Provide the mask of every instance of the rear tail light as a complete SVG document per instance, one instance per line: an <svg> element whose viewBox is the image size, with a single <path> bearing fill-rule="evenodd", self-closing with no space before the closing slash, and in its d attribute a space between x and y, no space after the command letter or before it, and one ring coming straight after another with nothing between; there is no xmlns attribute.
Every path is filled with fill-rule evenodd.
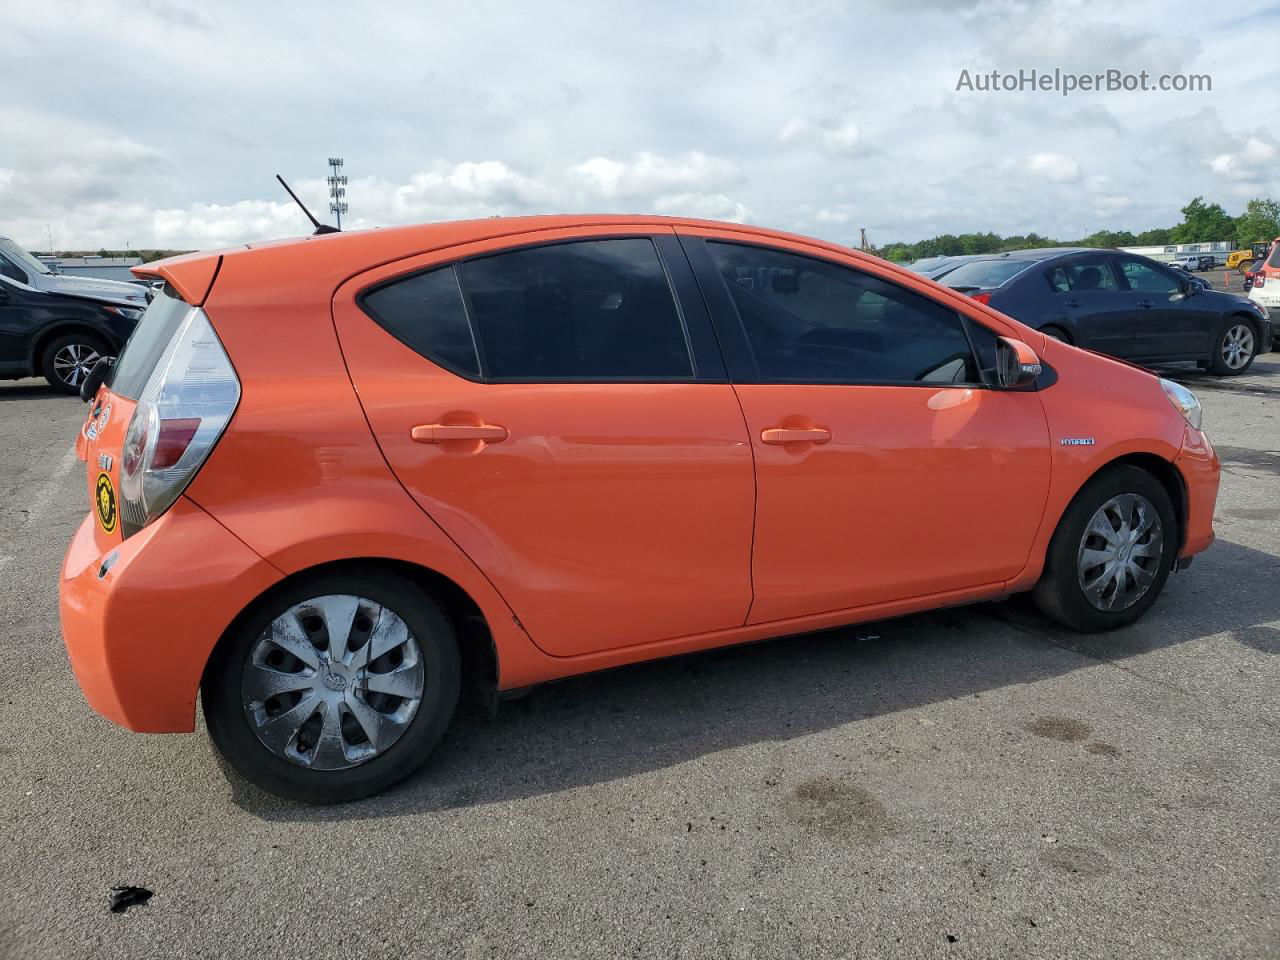
<svg viewBox="0 0 1280 960"><path fill-rule="evenodd" d="M1255 274L1253 278L1253 287L1261 287L1265 285L1265 275L1261 274Z"/></svg>
<svg viewBox="0 0 1280 960"><path fill-rule="evenodd" d="M979 293L975 293L971 295L972 299L982 304L987 305L989 304L992 294L989 292L981 292Z"/></svg>
<svg viewBox="0 0 1280 960"><path fill-rule="evenodd" d="M155 519L176 500L211 452L233 414L240 395L240 385L229 360L203 310L192 308L183 320L153 370L140 396L126 435L121 456L120 496L123 534L127 537Z"/></svg>

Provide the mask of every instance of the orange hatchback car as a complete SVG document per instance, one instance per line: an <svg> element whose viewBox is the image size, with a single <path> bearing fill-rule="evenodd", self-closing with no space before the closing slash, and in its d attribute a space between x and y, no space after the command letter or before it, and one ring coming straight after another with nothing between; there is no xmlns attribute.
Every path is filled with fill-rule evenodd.
<svg viewBox="0 0 1280 960"><path fill-rule="evenodd" d="M1172 570L1209 545L1220 468L1191 392L1140 369L1051 340L980 303L878 259L821 241L738 225L666 218L577 216L487 220L328 235L175 258L136 269L166 281L95 396L79 441L92 509L70 543L61 577L61 619L72 666L92 707L135 732L192 731L198 694L212 739L233 769L284 798L345 801L384 789L423 763L452 717L465 673L499 692L641 660L1030 591L1046 614L1081 631L1129 625L1152 605Z"/></svg>

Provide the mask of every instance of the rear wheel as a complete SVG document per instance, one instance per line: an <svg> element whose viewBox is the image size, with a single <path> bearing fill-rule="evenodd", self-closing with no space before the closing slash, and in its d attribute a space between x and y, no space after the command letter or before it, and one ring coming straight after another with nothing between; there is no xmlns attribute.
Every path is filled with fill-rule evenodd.
<svg viewBox="0 0 1280 960"><path fill-rule="evenodd" d="M1252 364L1258 351L1258 338L1253 326L1249 321L1239 317L1231 317L1224 323L1215 340L1210 369L1217 375L1237 375L1245 372Z"/></svg>
<svg viewBox="0 0 1280 960"><path fill-rule="evenodd" d="M62 393L78 395L81 384L102 356L107 355L108 349L105 342L99 337L90 333L73 333L56 338L46 346L41 357L41 373L51 386Z"/></svg>
<svg viewBox="0 0 1280 960"><path fill-rule="evenodd" d="M1238 269L1241 274L1249 272L1253 267L1254 261L1251 259L1242 261L1238 265Z"/></svg>
<svg viewBox="0 0 1280 960"><path fill-rule="evenodd" d="M1088 633L1124 627L1140 618L1156 600L1167 579L1177 551L1177 520L1167 491L1151 474L1134 466L1117 465L1087 483L1067 509L1051 541L1042 578L1033 591L1033 599L1045 614L1066 626Z"/></svg>
<svg viewBox="0 0 1280 960"><path fill-rule="evenodd" d="M441 737L457 703L460 671L457 641L450 620L431 596L398 574L326 574L271 595L224 638L206 670L201 692L209 734L226 763L258 788L288 799L320 803L347 802L382 791L419 768Z"/></svg>

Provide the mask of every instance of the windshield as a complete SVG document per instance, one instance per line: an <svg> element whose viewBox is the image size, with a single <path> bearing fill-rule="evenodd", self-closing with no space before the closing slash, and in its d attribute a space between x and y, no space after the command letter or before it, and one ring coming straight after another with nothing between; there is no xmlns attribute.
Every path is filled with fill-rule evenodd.
<svg viewBox="0 0 1280 960"><path fill-rule="evenodd" d="M962 287L997 288L1032 264L1028 261L1016 260L980 260L963 264L946 275L939 281L952 288Z"/></svg>
<svg viewBox="0 0 1280 960"><path fill-rule="evenodd" d="M34 273L43 274L48 274L52 272L48 266L8 238L0 238L0 253L24 269Z"/></svg>

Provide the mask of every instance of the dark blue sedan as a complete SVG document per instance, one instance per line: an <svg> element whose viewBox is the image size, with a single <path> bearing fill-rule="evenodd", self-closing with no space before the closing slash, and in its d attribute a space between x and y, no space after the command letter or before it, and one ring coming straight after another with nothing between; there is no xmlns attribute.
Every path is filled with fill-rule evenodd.
<svg viewBox="0 0 1280 960"><path fill-rule="evenodd" d="M1147 364L1189 360L1220 375L1240 374L1249 368L1257 354L1272 348L1272 325L1263 309L1243 297L1214 291L1182 273L1150 259L1120 251L1091 248L1050 248L1018 251L969 260L939 278L939 283L969 294L1000 311L1061 341L1136 362Z"/></svg>

